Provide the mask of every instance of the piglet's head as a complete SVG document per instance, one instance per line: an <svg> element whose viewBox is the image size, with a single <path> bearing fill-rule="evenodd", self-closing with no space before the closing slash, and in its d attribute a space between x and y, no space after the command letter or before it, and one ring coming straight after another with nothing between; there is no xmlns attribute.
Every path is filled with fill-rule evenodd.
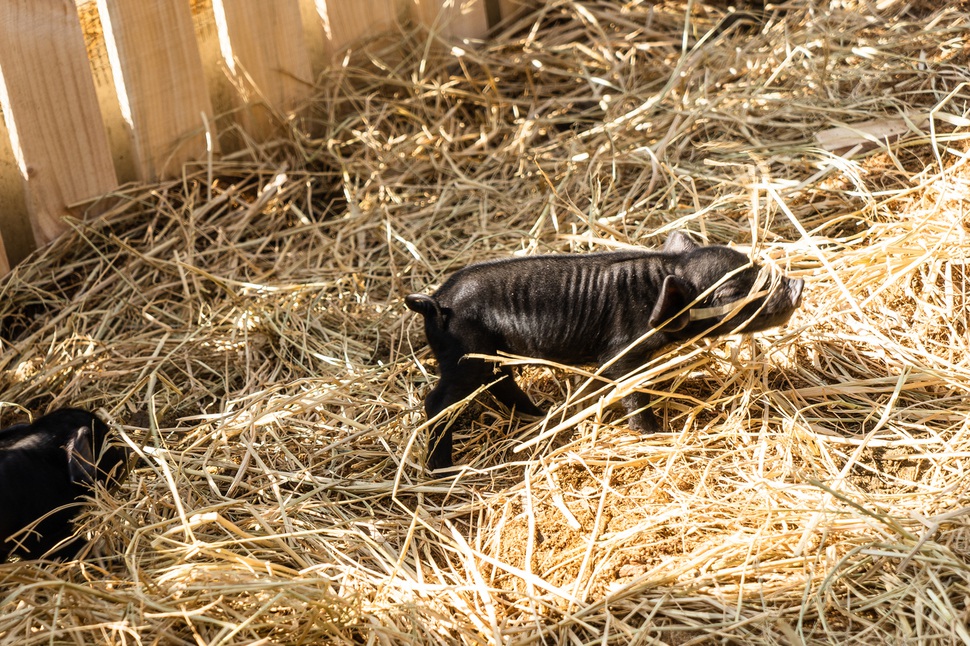
<svg viewBox="0 0 970 646"><path fill-rule="evenodd" d="M699 246L682 232L674 232L665 243L663 252L671 256L668 265L673 271L665 277L660 293L649 320L651 327L661 327L667 333L681 338L755 332L784 324L800 305L804 281L786 277L768 267L761 267L736 250L723 246Z"/></svg>
<svg viewBox="0 0 970 646"><path fill-rule="evenodd" d="M127 449L120 445L108 441L109 427L94 414L80 409L65 408L53 411L35 421L33 425L36 432L23 440L37 443L42 439L57 445L62 449L71 482L92 487L97 481L110 489L122 482L127 475L129 456Z"/></svg>

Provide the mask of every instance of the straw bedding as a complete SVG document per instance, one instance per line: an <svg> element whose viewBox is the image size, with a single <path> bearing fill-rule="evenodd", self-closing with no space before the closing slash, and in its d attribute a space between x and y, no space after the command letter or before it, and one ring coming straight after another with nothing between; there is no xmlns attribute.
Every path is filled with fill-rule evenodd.
<svg viewBox="0 0 970 646"><path fill-rule="evenodd" d="M277 141L187 169L180 180L119 191L104 219L85 222L16 269L0 286L0 423L66 403L99 409L144 460L120 490L99 493L81 521L96 538L83 562L0 565L2 643L492 643L647 644L736 643L967 643L970 593L968 304L967 7L952 3L790 1L752 19L722 22L728 8L715 3L555 2L505 28L487 46L455 48L421 32L406 32L398 49L367 48L327 75L302 121ZM804 305L784 329L678 347L592 400L574 401L585 369L533 364L519 369L520 383L550 414L540 422L510 422L487 401L461 408L466 430L456 436L460 473L433 478L422 469L427 435L421 400L436 377L421 327L401 303L405 293L430 289L463 264L511 255L656 245L679 227L713 243L737 243L807 282ZM615 422L606 406L634 386L656 390L668 432L641 438Z"/></svg>

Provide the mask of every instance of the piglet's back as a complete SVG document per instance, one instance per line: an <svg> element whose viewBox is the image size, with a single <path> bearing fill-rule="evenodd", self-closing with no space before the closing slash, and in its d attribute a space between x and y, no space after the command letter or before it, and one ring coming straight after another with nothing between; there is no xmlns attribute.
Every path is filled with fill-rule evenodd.
<svg viewBox="0 0 970 646"><path fill-rule="evenodd" d="M458 319L475 320L504 341L503 350L546 359L594 360L607 348L600 348L593 342L606 329L645 329L649 308L656 299L667 259L664 254L646 251L623 251L588 254L550 255L508 259L472 265L453 274L435 294L436 301ZM570 349L582 345L589 357L575 357Z"/></svg>
<svg viewBox="0 0 970 646"><path fill-rule="evenodd" d="M567 296L579 302L600 293L614 277L634 274L642 270L645 259L661 259L663 254L646 251L625 251L582 254L561 254L508 258L469 265L453 273L434 294L436 300L445 307L495 307L506 303L501 297L509 294L524 306L546 306L548 300Z"/></svg>

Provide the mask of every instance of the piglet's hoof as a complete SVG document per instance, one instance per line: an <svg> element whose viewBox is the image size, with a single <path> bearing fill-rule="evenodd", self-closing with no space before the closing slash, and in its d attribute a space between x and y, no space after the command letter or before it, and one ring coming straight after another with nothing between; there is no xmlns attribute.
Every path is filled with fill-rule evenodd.
<svg viewBox="0 0 970 646"><path fill-rule="evenodd" d="M449 452L434 451L428 455L426 464L428 471L436 471L453 468L454 464Z"/></svg>
<svg viewBox="0 0 970 646"><path fill-rule="evenodd" d="M630 429L643 434L652 434L661 431L661 425L652 410L647 409L635 414L630 417L628 422Z"/></svg>

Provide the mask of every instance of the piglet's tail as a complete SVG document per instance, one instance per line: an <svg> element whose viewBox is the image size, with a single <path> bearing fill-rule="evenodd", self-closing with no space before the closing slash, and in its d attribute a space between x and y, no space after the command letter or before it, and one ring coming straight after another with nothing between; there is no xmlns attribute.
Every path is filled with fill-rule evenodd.
<svg viewBox="0 0 970 646"><path fill-rule="evenodd" d="M405 296L405 305L410 309L422 315L425 319L426 323L434 325L442 329L445 327L450 310L441 307L439 303L431 296L423 294L415 294Z"/></svg>

